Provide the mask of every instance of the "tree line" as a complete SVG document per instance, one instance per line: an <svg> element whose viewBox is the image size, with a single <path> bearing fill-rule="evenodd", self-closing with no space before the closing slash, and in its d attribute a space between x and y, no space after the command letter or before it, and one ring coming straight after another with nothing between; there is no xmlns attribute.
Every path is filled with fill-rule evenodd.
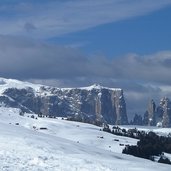
<svg viewBox="0 0 171 171"><path fill-rule="evenodd" d="M136 128L132 129L127 129L129 130L119 128L118 126L114 126L111 131L110 127L109 129L109 126L105 125L103 129L103 131L105 131L116 135L129 137L139 139L139 140L137 143L137 145L126 145L122 152L122 153L132 155L134 156L152 160L153 161L155 160L155 156L158 156L159 158L158 162L162 163L171 164L171 161L164 155L164 151L166 153L171 153L171 139L170 134L167 136L160 136L155 133L151 131L150 132L140 131L137 129Z"/></svg>

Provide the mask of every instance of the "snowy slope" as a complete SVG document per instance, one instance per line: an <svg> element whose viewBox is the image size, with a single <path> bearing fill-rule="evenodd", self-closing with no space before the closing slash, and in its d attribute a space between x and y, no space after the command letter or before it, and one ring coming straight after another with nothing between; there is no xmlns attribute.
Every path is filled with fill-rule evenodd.
<svg viewBox="0 0 171 171"><path fill-rule="evenodd" d="M30 82L24 82L17 80L13 79L9 79L1 78L0 76L0 94L2 94L6 89L11 88L23 89L27 89L29 87L33 88L35 90L39 90L39 88L43 85L28 83Z"/></svg>
<svg viewBox="0 0 171 171"><path fill-rule="evenodd" d="M171 169L171 166L157 163L127 155L120 154L123 147L118 144L136 144L136 140L131 138L121 137L110 134L100 131L100 127L82 123L67 121L59 119L38 118L37 120L26 116L19 116L19 109L2 108L1 106L0 111L0 170L5 171L45 171L43 170L52 171L123 171L167 171ZM46 127L48 130L40 130L40 127ZM19 122L19 126L15 124Z"/></svg>
<svg viewBox="0 0 171 171"><path fill-rule="evenodd" d="M49 94L47 95L51 95L50 93L51 89L55 88L53 87L38 84L34 84L29 82L20 81L15 79L8 79L0 77L0 94L1 94L7 89L11 88L24 89L31 88L36 91L35 92L35 93L40 94L41 94L41 88L43 87L47 90L46 94L49 90ZM93 85L86 87L70 88L57 88L61 90L61 91L65 91L69 90L67 91L74 89L78 89L90 91L94 89L100 90L101 89L106 89L116 91L122 91L122 89L118 88L114 88L104 87L100 85L96 84L93 84Z"/></svg>

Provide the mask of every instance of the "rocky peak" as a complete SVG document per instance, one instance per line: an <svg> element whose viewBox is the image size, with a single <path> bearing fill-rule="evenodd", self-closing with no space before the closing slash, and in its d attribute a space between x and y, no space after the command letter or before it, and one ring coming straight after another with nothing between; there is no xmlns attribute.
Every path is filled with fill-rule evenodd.
<svg viewBox="0 0 171 171"><path fill-rule="evenodd" d="M91 89L102 89L103 87L99 84L96 83L90 86L88 87Z"/></svg>
<svg viewBox="0 0 171 171"><path fill-rule="evenodd" d="M169 106L170 104L170 99L166 97L165 97L160 100L160 104L159 105L164 108Z"/></svg>
<svg viewBox="0 0 171 171"><path fill-rule="evenodd" d="M126 104L124 99L123 90L119 89L104 87L97 84L88 87L72 88L59 88L47 86L33 84L19 81L15 80L10 80L6 79L6 80L1 81L0 88L0 103L6 106L19 108L23 111L29 112L40 113L47 115L66 117L69 117L70 119L93 123L100 122L106 122L112 124L127 124L128 122L126 110Z"/></svg>
<svg viewBox="0 0 171 171"><path fill-rule="evenodd" d="M165 127L171 127L171 102L169 98L165 97L161 99L159 104L157 108L156 109L156 105L154 101L155 100L150 100L149 105L148 103L148 108L144 115L144 125L155 126L155 125Z"/></svg>
<svg viewBox="0 0 171 171"><path fill-rule="evenodd" d="M151 101L150 99L147 107L147 110L144 115L144 121L143 121L145 125L152 126L156 125L155 124L155 118L156 120L155 116L156 110L156 105L153 99L151 99Z"/></svg>
<svg viewBox="0 0 171 171"><path fill-rule="evenodd" d="M161 117L162 121L162 126L165 127L170 127L171 125L171 103L169 98L165 97L161 99L158 111L162 112L157 115L163 116Z"/></svg>

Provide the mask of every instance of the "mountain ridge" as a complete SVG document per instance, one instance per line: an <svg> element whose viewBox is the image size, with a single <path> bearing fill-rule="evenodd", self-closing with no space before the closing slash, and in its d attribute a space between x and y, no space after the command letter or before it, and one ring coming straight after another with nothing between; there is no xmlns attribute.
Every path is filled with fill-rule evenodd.
<svg viewBox="0 0 171 171"><path fill-rule="evenodd" d="M112 124L127 124L128 122L127 114L126 109L126 104L124 98L123 90L119 88L112 88L104 87L98 84L94 84L88 87L68 88L62 88L47 86L25 82L20 81L12 79L8 79L0 78L0 101L1 105L20 108L24 112L42 113L43 115L47 115L64 117L68 117L73 120L98 124L105 122Z"/></svg>

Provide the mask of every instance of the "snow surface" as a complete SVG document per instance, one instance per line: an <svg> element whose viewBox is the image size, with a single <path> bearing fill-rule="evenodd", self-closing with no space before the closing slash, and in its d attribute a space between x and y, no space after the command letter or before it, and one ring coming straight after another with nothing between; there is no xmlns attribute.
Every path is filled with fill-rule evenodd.
<svg viewBox="0 0 171 171"><path fill-rule="evenodd" d="M118 144L136 144L137 140L125 137L116 136L102 131L100 131L100 127L82 123L67 121L59 119L42 118L34 119L30 118L31 115L27 114L20 116L18 109L7 108L1 107L0 110L0 168L1 171L45 171L43 170L50 171L157 171L155 170L164 171L170 171L171 166L157 163L128 155L121 154L121 152L124 147ZM48 128L44 130L40 130L41 127ZM16 125L17 122L20 125Z"/></svg>
<svg viewBox="0 0 171 171"><path fill-rule="evenodd" d="M84 89L89 91L93 89L99 89L97 90L103 89L107 89L116 91L120 91L123 89L117 88L111 88L102 86L98 84L93 84L93 85L86 87L81 87L77 89Z"/></svg>
<svg viewBox="0 0 171 171"><path fill-rule="evenodd" d="M114 91L122 91L122 89L120 88L111 88L102 86L98 84L93 84L93 85L85 87L70 88L61 88L61 91L69 91L73 89L77 89L91 91L94 89L98 90L105 89L111 90Z"/></svg>
<svg viewBox="0 0 171 171"><path fill-rule="evenodd" d="M36 92L36 90L38 91L42 85L29 83L30 82L25 82L13 79L9 79L1 78L0 76L0 95L3 94L4 91L9 88L25 89L29 88L29 87L34 89Z"/></svg>
<svg viewBox="0 0 171 171"><path fill-rule="evenodd" d="M49 96L54 95L51 91L52 90L55 88L61 91L69 91L73 89L77 89L90 91L94 89L98 90L105 89L111 90L114 91L122 91L122 89L118 88L110 88L101 86L98 84L94 84L90 86L86 87L72 88L60 88L48 86L26 82L13 79L7 79L0 77L0 95L4 95L3 94L5 90L10 88L25 89L32 88L35 93L35 95L45 96Z"/></svg>

